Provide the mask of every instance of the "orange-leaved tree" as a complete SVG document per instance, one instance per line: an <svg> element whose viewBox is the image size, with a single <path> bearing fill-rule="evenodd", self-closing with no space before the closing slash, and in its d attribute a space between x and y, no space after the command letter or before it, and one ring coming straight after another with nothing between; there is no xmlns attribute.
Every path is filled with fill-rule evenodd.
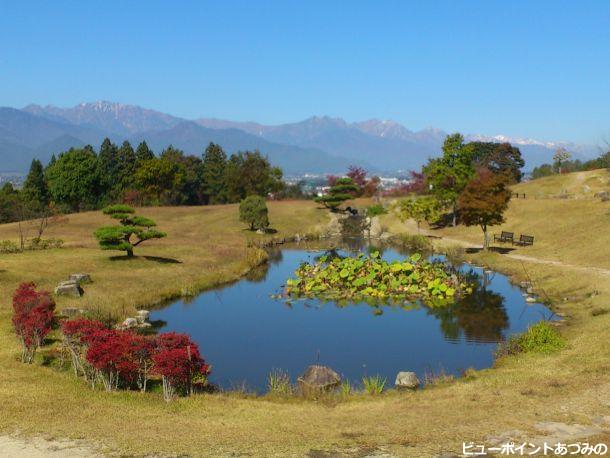
<svg viewBox="0 0 610 458"><path fill-rule="evenodd" d="M488 169L484 168L480 168L473 179L469 181L459 197L458 201L458 205L460 217L463 223L468 226L478 225L482 229L484 236L483 249L487 250L489 246L489 239L487 231L489 226L498 225L504 223L504 213L508 206L509 201L511 197L511 192L508 186L509 180L507 176L503 174L495 174Z"/></svg>

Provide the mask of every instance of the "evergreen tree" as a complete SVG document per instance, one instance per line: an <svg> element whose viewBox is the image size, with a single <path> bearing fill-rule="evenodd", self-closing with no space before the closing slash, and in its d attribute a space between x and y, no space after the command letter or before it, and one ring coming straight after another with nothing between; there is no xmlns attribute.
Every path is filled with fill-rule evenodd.
<svg viewBox="0 0 610 458"><path fill-rule="evenodd" d="M327 194L316 198L315 201L321 203L332 211L337 211L338 207L345 201L353 199L355 194L360 190L351 178L345 177L336 180L329 190Z"/></svg>
<svg viewBox="0 0 610 458"><path fill-rule="evenodd" d="M138 166L145 161L155 158L153 151L149 149L148 145L147 145L146 141L142 141L138 146L135 153L136 162L137 166Z"/></svg>
<svg viewBox="0 0 610 458"><path fill-rule="evenodd" d="M114 188L119 181L119 165L118 150L117 146L110 141L109 138L105 138L100 148L100 151L98 157L98 171L101 190L106 200L110 200L114 198L113 191Z"/></svg>
<svg viewBox="0 0 610 458"><path fill-rule="evenodd" d="M95 231L94 235L98 239L101 249L106 250L114 250L125 251L128 257L133 257L133 249L141 243L148 240L166 237L166 233L159 231L155 229L156 223L151 219L135 215L134 209L126 205L119 204L110 206L103 209L103 213L111 217L120 221L120 226L107 226L101 227Z"/></svg>
<svg viewBox="0 0 610 458"><path fill-rule="evenodd" d="M134 184L134 176L136 169L136 155L131 145L128 141L124 141L122 145L117 152L117 181L113 187L116 195L120 195L124 191L133 188Z"/></svg>
<svg viewBox="0 0 610 458"><path fill-rule="evenodd" d="M205 198L209 204L223 203L226 202L226 192L225 171L227 163L227 158L225 153L219 144L210 143L206 149L203 158L203 190Z"/></svg>
<svg viewBox="0 0 610 458"><path fill-rule="evenodd" d="M22 197L25 205L33 212L38 213L45 210L49 206L50 200L49 190L47 184L42 164L38 159L33 159L29 172L22 189Z"/></svg>

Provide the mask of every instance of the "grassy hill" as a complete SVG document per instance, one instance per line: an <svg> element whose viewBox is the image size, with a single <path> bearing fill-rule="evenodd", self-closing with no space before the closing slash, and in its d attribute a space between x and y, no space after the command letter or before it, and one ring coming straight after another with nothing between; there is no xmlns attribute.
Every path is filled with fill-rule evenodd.
<svg viewBox="0 0 610 458"><path fill-rule="evenodd" d="M608 442L610 436L599 427L599 418L608 415L610 348L606 345L610 323L610 276L591 267L608 268L609 250L610 204L591 199L526 198L512 201L504 228L535 234L536 245L514 251L538 259L557 259L570 265L527 262L496 253L468 254L469 260L505 272L517 281L530 277L538 291L544 291L556 313L566 318L560 329L568 347L554 355L524 354L500 360L495 368L469 373L467 377L407 393L390 391L378 396L359 395L317 402L297 398L251 397L238 393L193 396L167 404L159 394L128 392L107 393L93 390L67 372L36 364L29 367L17 361L19 349L10 324L11 294L18 282L31 279L48 288L75 271L87 271L95 281L80 300L59 299L58 306L77 305L123 317L130 309L237 277L257 258L247 247L248 234L237 220L237 206L162 208L141 209L142 215L153 218L169 237L137 248L134 261L111 260L113 253L99 251L91 236L93 229L109 220L98 212L68 215L68 220L49 229L48 235L64 238L66 248L0 256L0 432L83 439L127 455L165 454L198 456L239 455L270 456L363 456L381 452L402 456L433 457L444 451L460 452L462 442L489 443L490 437L539 438L551 433L540 431L540 422L586 426L589 443ZM270 218L279 236L313 230L328 219L327 213L310 202L270 203ZM434 232L439 236L480 243L480 229L457 227ZM16 225L0 225L0 239L16 237ZM396 221L390 215L384 222L399 231L413 228ZM518 185L528 195L540 186L539 181ZM570 183L575 178L564 175L558 179Z"/></svg>

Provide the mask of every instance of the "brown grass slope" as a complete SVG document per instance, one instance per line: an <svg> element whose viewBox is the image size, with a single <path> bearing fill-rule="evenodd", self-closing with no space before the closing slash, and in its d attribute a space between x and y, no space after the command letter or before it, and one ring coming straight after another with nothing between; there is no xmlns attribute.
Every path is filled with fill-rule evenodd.
<svg viewBox="0 0 610 458"><path fill-rule="evenodd" d="M132 308L175 295L177 290L199 289L236 276L248 268L245 234L236 220L236 206L143 209L141 213L157 220L160 229L168 231L168 239L142 246L133 262L109 260L113 253L98 250L89 234L108 219L97 213L70 215L66 225L53 228L53 234L67 240L66 248L0 257L0 431L65 438L83 438L122 454L185 454L194 456L243 455L266 456L362 455L378 450L401 456L434 456L444 450L460 451L462 441L483 441L507 431L520 430L525 438L537 435L536 425L542 421L589 425L610 412L610 346L608 340L610 313L598 314L599 310L610 310L610 279L603 275L543 264L524 264L538 289L542 289L555 301L554 309L567 317L562 332L568 341L567 349L550 356L528 354L503 360L496 368L479 372L466 379L412 393L389 392L376 398L357 394L345 400L318 402L295 399L245 398L235 394L200 395L166 404L159 395L124 392L109 394L92 390L70 374L39 365L25 366L17 361L18 349L10 324L10 296L18 282L31 279L48 288L74 271L88 271L95 280L81 300L59 300L59 308L71 305L108 310L119 316ZM579 207L569 200L513 201L505 227L535 234L536 246L517 250L528 255L559 259L583 266L608 267L609 239L601 231L610 226L609 205L592 200ZM282 234L300 232L324 222L327 214L308 202L271 203L269 217ZM524 278L523 262L492 253L474 255L474 260L504 271L518 279ZM442 234L477 242L481 235L474 229L461 228L444 230ZM0 239L14 237L15 226L0 226ZM179 264L143 258L144 255L179 260ZM405 227L388 219L387 224Z"/></svg>

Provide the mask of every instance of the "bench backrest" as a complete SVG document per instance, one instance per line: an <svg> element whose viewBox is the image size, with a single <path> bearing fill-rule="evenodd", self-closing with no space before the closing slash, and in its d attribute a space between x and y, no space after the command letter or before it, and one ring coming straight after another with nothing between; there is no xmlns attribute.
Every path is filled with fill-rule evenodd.
<svg viewBox="0 0 610 458"><path fill-rule="evenodd" d="M520 238L520 242L533 244L534 240L534 236L526 235L521 235Z"/></svg>
<svg viewBox="0 0 610 458"><path fill-rule="evenodd" d="M512 238L514 237L514 233L513 232L509 232L503 231L501 233L501 238Z"/></svg>

